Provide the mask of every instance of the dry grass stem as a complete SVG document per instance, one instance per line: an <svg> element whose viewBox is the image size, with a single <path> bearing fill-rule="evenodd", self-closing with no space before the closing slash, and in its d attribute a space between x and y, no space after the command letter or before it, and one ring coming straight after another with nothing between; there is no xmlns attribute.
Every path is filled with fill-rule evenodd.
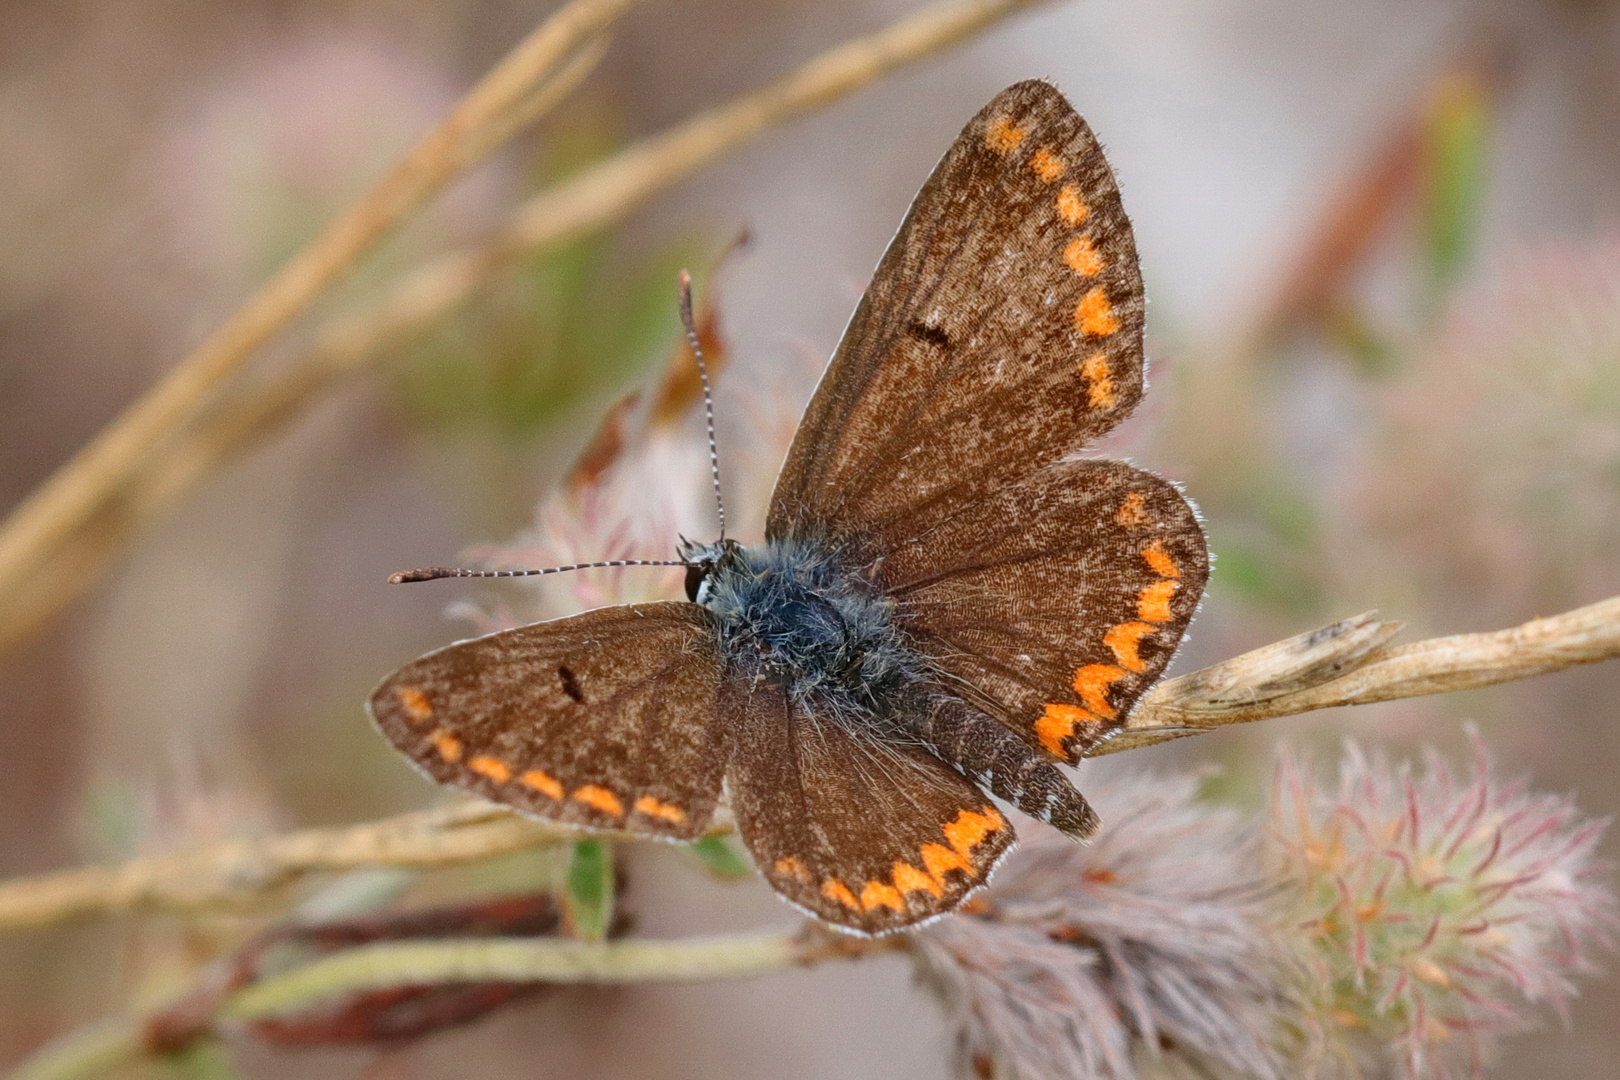
<svg viewBox="0 0 1620 1080"><path fill-rule="evenodd" d="M414 986L499 981L562 983L611 983L687 981L737 977L908 948L907 938L855 939L809 923L797 932L770 932L663 941L625 941L592 944L551 938L520 940L509 938L409 942L362 946L304 964L230 994L207 989L221 972L210 969L194 989L207 1003L191 1039L221 1025L265 1020L305 1011L342 996ZM7 1080L83 1080L151 1058L162 1049L153 1045L149 1016L145 1022L124 1019L78 1029L38 1050L7 1076Z"/></svg>
<svg viewBox="0 0 1620 1080"><path fill-rule="evenodd" d="M603 983L690 981L743 976L796 966L835 955L819 949L811 958L795 933L772 932L660 941L632 940L595 943L553 939L516 940L507 938L386 943L356 947L267 978L240 991L220 1011L224 1019L260 1020L304 1009L346 995L412 986L494 982Z"/></svg>
<svg viewBox="0 0 1620 1080"><path fill-rule="evenodd" d="M578 838L577 830L519 817L494 804L478 802L405 815L357 826L304 830L260 839L232 841L178 854L138 858L113 867L91 867L0 883L0 930L47 925L90 914L110 914L140 909L189 909L227 904L242 905L272 894L305 875L368 866L441 866L485 859ZM728 824L716 824L715 835L731 831Z"/></svg>
<svg viewBox="0 0 1620 1080"><path fill-rule="evenodd" d="M1620 597L1497 632L1450 636L1394 647L1385 644L1401 625L1362 614L1155 686L1130 717L1122 734L1093 750L1092 757L1202 732L1218 727L1344 705L1362 704L1485 686L1620 656ZM79 916L144 908L187 908L252 901L305 874L372 865L430 866L477 860L576 837L574 830L520 818L493 804L471 803L351 827L308 830L260 840L238 841L177 855L137 859L115 867L81 869L0 884L0 930L44 925ZM712 836L731 831L730 821L717 820Z"/></svg>
<svg viewBox="0 0 1620 1080"><path fill-rule="evenodd" d="M634 0L575 0L531 34L465 96L446 120L420 141L377 185L291 260L149 392L131 406L13 512L0 532L0 597L9 597L116 496L158 445L207 407L217 391L268 340L281 330L434 193L516 131L515 116L533 117L538 106L556 101L545 85L557 75L577 75L579 65L568 62L582 48L595 49L594 41ZM39 594L35 589L24 605L38 620Z"/></svg>
<svg viewBox="0 0 1620 1080"><path fill-rule="evenodd" d="M37 1050L6 1076L6 1080L84 1080L118 1070L132 1070L147 1054L141 1040L140 1025L130 1020L114 1020L73 1030Z"/></svg>
<svg viewBox="0 0 1620 1080"><path fill-rule="evenodd" d="M87 588L145 525L161 517L225 463L298 414L301 407L311 402L328 381L297 371L254 392L237 395L209 409L159 446L124 483L49 553L31 575L0 594L0 653L26 638L49 617ZM563 69L509 111L504 120L486 126L484 139L494 148L566 97L600 61L608 45L605 34L582 46Z"/></svg>
<svg viewBox="0 0 1620 1080"><path fill-rule="evenodd" d="M442 256L406 275L376 305L332 320L317 333L314 347L286 371L201 416L148 457L119 472L119 484L97 488L101 494L52 531L59 547L30 542L25 549L7 541L20 517L0 533L0 651L22 639L82 591L145 524L156 519L227 461L300 415L338 380L367 368L386 346L396 345L450 314L524 257L620 219L645 200L764 131L865 86L898 67L941 50L1018 11L1047 0L958 0L929 8L881 30L836 46L778 81L634 145L531 199L514 213L505 227L483 247ZM579 59L487 127L501 130L589 64L589 43L579 50ZM27 554L7 563L8 548Z"/></svg>
<svg viewBox="0 0 1620 1080"><path fill-rule="evenodd" d="M1219 727L1345 705L1355 705L1469 689L1539 675L1620 656L1620 596L1500 631L1442 637L1390 648L1383 644L1400 626L1363 615L1243 655L1210 668L1161 683L1149 692L1131 715L1122 734L1093 750L1092 756L1142 746Z"/></svg>
<svg viewBox="0 0 1620 1080"><path fill-rule="evenodd" d="M833 48L778 81L631 146L538 195L519 207L496 236L482 247L441 257L404 276L381 302L368 309L332 320L321 332L313 349L291 369L221 416L212 427L226 438L199 433L199 440L232 448L260 437L294 415L336 379L366 367L384 347L405 340L458 308L494 278L523 258L616 221L651 197L764 131L861 88L898 67L948 47L1008 15L1047 0L960 0L930 8L884 29Z"/></svg>

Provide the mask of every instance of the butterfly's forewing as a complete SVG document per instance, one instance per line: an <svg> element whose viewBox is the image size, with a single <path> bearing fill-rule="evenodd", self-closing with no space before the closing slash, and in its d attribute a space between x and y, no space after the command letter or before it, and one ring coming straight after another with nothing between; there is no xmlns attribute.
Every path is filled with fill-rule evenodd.
<svg viewBox="0 0 1620 1080"><path fill-rule="evenodd" d="M669 602L605 608L461 642L421 657L392 674L374 691L368 706L381 732L421 770L434 779L542 818L593 828L622 828L681 840L701 835L715 808L726 763L728 730L716 710L721 668L711 614L695 604Z"/></svg>
<svg viewBox="0 0 1620 1080"><path fill-rule="evenodd" d="M1030 80L1004 90L968 124L923 187L880 264L802 421L774 493L766 532L772 538L818 534L835 541L856 534L881 552L910 531L926 526L1107 431L1134 407L1142 393L1143 296L1133 236L1110 169L1091 131L1054 86Z"/></svg>
<svg viewBox="0 0 1620 1080"><path fill-rule="evenodd" d="M1007 724L1034 746L1072 764L1089 747L1118 729L1134 702L1159 677L1179 643L1208 579L1209 560L1203 533L1189 504L1170 483L1120 462L1080 459L1041 469L912 537L887 554L882 565L883 585L897 603L897 616L913 642L957 693Z"/></svg>
<svg viewBox="0 0 1620 1080"><path fill-rule="evenodd" d="M1015 841L1012 828L984 794L922 747L882 741L867 732L826 717L811 716L793 706L781 686L740 682L726 686L724 709L742 718L729 780L731 805L741 834L761 872L781 896L822 919L857 932L875 934L904 927L956 908L967 894L984 883L994 865Z"/></svg>

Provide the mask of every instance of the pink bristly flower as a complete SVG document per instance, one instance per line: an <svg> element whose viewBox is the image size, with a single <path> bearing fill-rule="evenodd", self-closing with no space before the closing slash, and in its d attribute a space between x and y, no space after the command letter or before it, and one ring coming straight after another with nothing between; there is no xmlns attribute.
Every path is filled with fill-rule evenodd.
<svg viewBox="0 0 1620 1080"><path fill-rule="evenodd" d="M1301 1027L1318 1075L1393 1075L1430 1080L1479 1075L1501 1035L1531 1026L1538 1005L1549 1006L1562 1017L1593 946L1609 946L1616 923L1614 895L1600 880L1593 854L1607 823L1583 816L1567 797L1533 794L1494 778L1476 733L1476 756L1470 775L1459 778L1431 751L1420 770L1349 747L1336 790L1315 784L1297 760L1285 756L1276 773L1268 845L1272 873L1292 905L1280 931L1298 933L1308 976Z"/></svg>

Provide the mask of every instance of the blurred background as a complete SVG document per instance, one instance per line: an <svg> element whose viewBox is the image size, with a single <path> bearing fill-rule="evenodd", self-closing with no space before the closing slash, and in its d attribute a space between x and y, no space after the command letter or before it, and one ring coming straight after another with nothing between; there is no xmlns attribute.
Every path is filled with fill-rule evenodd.
<svg viewBox="0 0 1620 1080"><path fill-rule="evenodd" d="M1107 449L1178 480L1202 507L1218 559L1209 597L1175 669L1184 671L1372 607L1409 623L1407 637L1493 629L1620 594L1620 5L1602 0L1083 0L1044 5L744 146L611 229L538 256L228 465L125 551L81 598L0 656L0 878L302 826L366 821L439 799L372 731L360 704L381 674L468 629L453 601L520 614L560 602L516 587L383 586L390 571L451 561L471 547L517 546L614 401L659 373L676 337L674 269L689 264L709 284L726 350L717 403L720 445L742 518L756 522L790 427L908 201L965 120L1008 82L1052 77L1104 140L1136 227L1149 296L1150 395ZM526 0L9 2L0 8L0 492L11 507L98 431L368 185L551 7ZM242 1076L940 1076L949 1048L942 1021L899 959L713 985L560 992L401 1051L236 1048ZM362 304L403 268L486 235L521 198L620 146L767 81L829 46L916 8L899 0L647 0L621 22L605 61L561 109L453 187L320 304L321 312ZM1278 740L1331 753L1339 740L1466 753L1461 721L1476 720L1497 759L1600 816L1620 809L1620 665L1609 664L1491 690L1292 718L1089 763L1086 771L1216 765L1210 796L1259 807ZM153 917L0 935L0 1067L65 1029L162 993L242 926L225 916L199 923ZM791 921L761 883L716 884L669 848L630 852L627 905L642 932L668 934ZM1594 979L1563 1028L1513 1040L1493 1076L1610 1077L1620 1056L1620 983ZM542 878L548 867L516 861L444 890ZM272 372L310 340L297 327L255 362ZM751 241L707 273L743 228Z"/></svg>

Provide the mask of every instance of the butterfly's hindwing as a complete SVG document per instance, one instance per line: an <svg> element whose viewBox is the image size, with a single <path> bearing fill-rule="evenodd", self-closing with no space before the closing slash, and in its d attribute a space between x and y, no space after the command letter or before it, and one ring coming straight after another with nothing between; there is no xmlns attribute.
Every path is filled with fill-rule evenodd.
<svg viewBox="0 0 1620 1080"><path fill-rule="evenodd" d="M897 601L897 619L951 688L1057 759L1074 763L1088 747L1119 728L1135 701L1163 672L1194 613L1208 576L1209 560L1202 530L1186 500L1166 481L1117 461L1079 460L1044 468L897 545L880 564L884 588Z"/></svg>
<svg viewBox="0 0 1620 1080"><path fill-rule="evenodd" d="M1005 90L971 121L928 179L878 268L802 421L772 499L767 536L822 534L836 540L856 534L881 549L896 535L941 518L1109 430L1134 407L1142 392L1143 297L1133 236L1109 168L1090 129L1053 86L1032 80Z"/></svg>
<svg viewBox="0 0 1620 1080"><path fill-rule="evenodd" d="M809 715L792 705L781 686L727 681L725 708L742 716L729 780L731 805L741 834L760 870L781 896L817 917L857 933L876 934L898 929L956 908L967 894L984 883L995 864L1014 842L1013 829L985 795L920 745L889 742L834 719Z"/></svg>
<svg viewBox="0 0 1620 1080"><path fill-rule="evenodd" d="M716 709L720 667L712 615L695 604L671 602L605 608L461 642L426 655L395 672L375 690L368 704L374 721L386 737L429 777L539 817L591 828L620 828L676 839L700 836L716 805L728 756L728 731Z"/></svg>

